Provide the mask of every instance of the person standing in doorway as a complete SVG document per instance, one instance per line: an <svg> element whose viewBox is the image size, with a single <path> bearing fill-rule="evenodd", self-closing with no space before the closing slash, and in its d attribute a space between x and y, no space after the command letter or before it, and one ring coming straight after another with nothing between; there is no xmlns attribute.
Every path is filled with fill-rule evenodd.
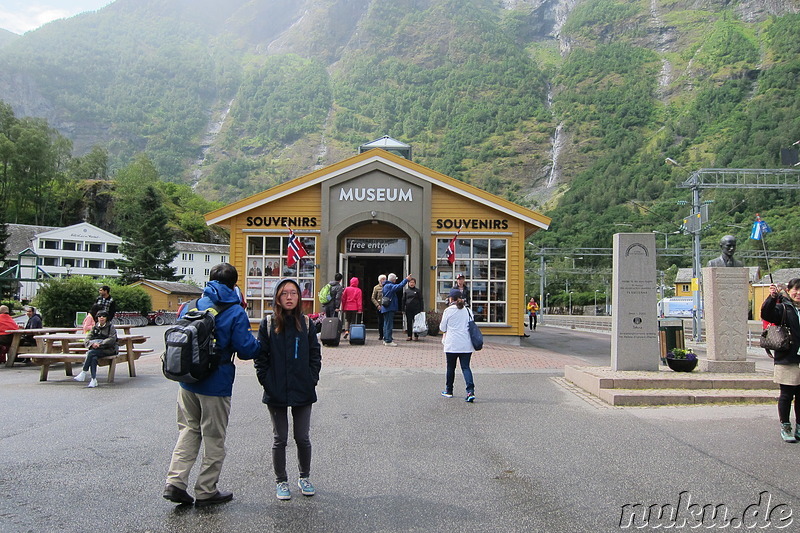
<svg viewBox="0 0 800 533"><path fill-rule="evenodd" d="M387 277L382 289L381 312L383 313L384 335L384 345L395 347L398 345L393 342L393 328L394 314L399 308L399 299L398 294L413 276L409 275L399 283L396 283L397 277L394 273L390 273Z"/></svg>
<svg viewBox="0 0 800 533"><path fill-rule="evenodd" d="M419 341L419 333L413 333L414 317L423 310L424 305L422 292L416 285L416 280L411 278L403 292L401 307L405 314L406 322L406 327L407 341L411 341L413 336L414 341Z"/></svg>
<svg viewBox="0 0 800 533"><path fill-rule="evenodd" d="M379 340L384 340L383 325L383 318L381 308L382 289L385 282L386 282L387 276L383 274L378 276L378 284L374 286L372 293L371 300L377 311L378 325Z"/></svg>
<svg viewBox="0 0 800 533"><path fill-rule="evenodd" d="M317 401L316 386L319 380L321 367L321 348L314 328L307 317L303 315L300 303L301 288L293 279L284 279L277 285L273 305L273 314L262 319L258 334L261 350L254 362L258 379L264 390L262 401L267 404L273 429L272 460L276 483L276 497L280 500L287 500L291 498L286 467L286 447L288 439L288 411L291 407L294 438L297 450L299 473L298 486L304 496L313 496L316 490L309 479L311 466L312 448L309 434L310 428L312 405Z"/></svg>
<svg viewBox="0 0 800 533"><path fill-rule="evenodd" d="M233 492L221 491L217 487L226 453L225 441L230 412L232 390L235 377L234 354L241 359L253 359L259 354L260 344L250 331L250 321L235 288L238 278L238 273L235 267L227 263L221 263L211 268L209 280L200 299L195 304L200 311L214 307L226 309L216 315L215 328L216 353L219 357L219 365L210 376L196 383L180 383L177 405L177 420L179 435L172 456L163 497L178 504L194 504L199 507L228 502L233 499ZM196 461L201 445L204 446L203 462L195 483L195 501L187 491L190 473Z"/></svg>
<svg viewBox="0 0 800 533"><path fill-rule="evenodd" d="M450 292L448 299L448 306L443 313L439 327L443 334L442 342L446 358L446 386L441 395L447 398L452 398L455 375L456 361L460 362L466 388L466 394L465 401L471 403L475 400L473 375L470 366L471 355L474 350L469 332L468 325L472 315L461 297L461 293L454 287Z"/></svg>

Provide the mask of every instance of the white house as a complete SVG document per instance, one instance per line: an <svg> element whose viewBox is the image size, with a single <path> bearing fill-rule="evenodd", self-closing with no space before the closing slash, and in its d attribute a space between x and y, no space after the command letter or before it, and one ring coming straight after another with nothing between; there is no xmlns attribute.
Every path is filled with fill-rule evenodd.
<svg viewBox="0 0 800 533"><path fill-rule="evenodd" d="M178 241L174 246L178 253L170 265L176 269L176 274L184 280L191 281L202 287L207 283L211 267L222 262L228 262L230 246L226 244L219 244Z"/></svg>

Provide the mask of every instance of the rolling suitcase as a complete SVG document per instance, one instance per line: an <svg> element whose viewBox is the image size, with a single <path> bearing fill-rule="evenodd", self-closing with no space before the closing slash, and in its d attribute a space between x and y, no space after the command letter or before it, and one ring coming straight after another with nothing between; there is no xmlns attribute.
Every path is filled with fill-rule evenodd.
<svg viewBox="0 0 800 533"><path fill-rule="evenodd" d="M351 323L349 333L349 341L351 345L364 345L366 337L366 326L362 323L352 324ZM360 322L360 316L358 321Z"/></svg>
<svg viewBox="0 0 800 533"><path fill-rule="evenodd" d="M323 319L320 337L321 343L326 346L338 346L340 341L341 323L340 319L337 317L327 317Z"/></svg>

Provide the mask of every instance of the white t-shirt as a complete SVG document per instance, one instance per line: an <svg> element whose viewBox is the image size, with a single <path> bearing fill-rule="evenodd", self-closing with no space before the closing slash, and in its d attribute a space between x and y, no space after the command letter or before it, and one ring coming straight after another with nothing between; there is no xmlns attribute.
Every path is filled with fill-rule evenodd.
<svg viewBox="0 0 800 533"><path fill-rule="evenodd" d="M470 319L470 312L466 306L460 310L453 304L444 310L439 328L442 332L446 333L442 340L445 353L471 353L474 351L468 329L468 323Z"/></svg>

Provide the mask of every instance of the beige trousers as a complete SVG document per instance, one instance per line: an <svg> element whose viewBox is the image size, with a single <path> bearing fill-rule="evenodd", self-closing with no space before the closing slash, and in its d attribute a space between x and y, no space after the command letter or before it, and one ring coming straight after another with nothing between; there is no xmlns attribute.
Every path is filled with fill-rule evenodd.
<svg viewBox="0 0 800 533"><path fill-rule="evenodd" d="M195 498L203 499L213 496L217 491L217 485L226 453L225 440L231 404L231 397L209 396L193 393L180 386L177 405L177 420L179 436L174 449L166 482L186 491L188 485L190 472L198 456L201 444L204 445L202 464L195 485Z"/></svg>

